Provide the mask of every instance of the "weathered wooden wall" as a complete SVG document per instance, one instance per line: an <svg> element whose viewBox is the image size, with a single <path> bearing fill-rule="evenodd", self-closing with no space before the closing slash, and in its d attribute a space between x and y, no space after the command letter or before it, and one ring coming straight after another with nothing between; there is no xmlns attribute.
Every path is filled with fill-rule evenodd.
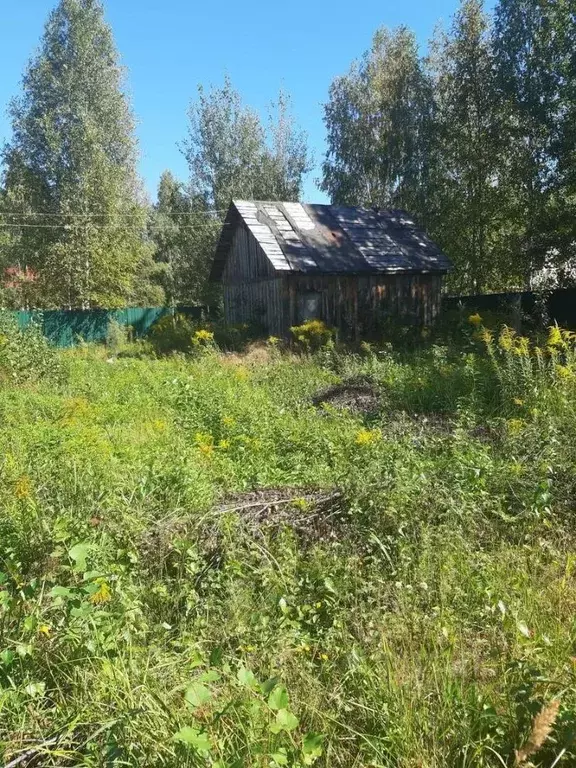
<svg viewBox="0 0 576 768"><path fill-rule="evenodd" d="M235 233L232 248L223 273L225 316L226 322L231 324L256 323L263 326L270 335L281 335L286 332L287 303L283 283L283 278L277 274L258 243L245 226L240 225Z"/></svg>
<svg viewBox="0 0 576 768"><path fill-rule="evenodd" d="M318 302L318 316L328 324L339 328L347 335L359 336L373 332L388 319L395 318L404 323L432 324L440 309L441 293L441 276L424 274L416 275L309 275L294 273L288 274L275 271L262 249L246 227L238 226L223 276L226 321L233 324L257 323L263 326L269 334L282 335L288 333L290 327L303 321L302 308L304 297L311 297L311 303Z"/></svg>
<svg viewBox="0 0 576 768"><path fill-rule="evenodd" d="M309 293L319 294L321 298L320 319L353 335L370 334L387 320L394 318L404 323L428 325L432 323L440 311L441 291L441 277L437 275L412 275L328 276L290 275L285 279L288 285L290 313L290 326L299 322L298 311L298 296Z"/></svg>

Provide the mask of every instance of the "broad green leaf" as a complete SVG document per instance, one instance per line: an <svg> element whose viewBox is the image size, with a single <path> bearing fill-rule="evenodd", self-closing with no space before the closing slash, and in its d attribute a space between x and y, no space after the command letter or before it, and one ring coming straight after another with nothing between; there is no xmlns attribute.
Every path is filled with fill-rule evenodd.
<svg viewBox="0 0 576 768"><path fill-rule="evenodd" d="M96 579L109 577L109 574L98 571L86 571L83 575L83 581L90 581Z"/></svg>
<svg viewBox="0 0 576 768"><path fill-rule="evenodd" d="M86 560L89 550L93 548L91 544L84 542L86 543L80 543L74 546L69 550L68 554L70 558L74 563L74 570L81 571L86 571Z"/></svg>
<svg viewBox="0 0 576 768"><path fill-rule="evenodd" d="M185 693L185 699L193 707L199 707L208 702L212 696L211 691L205 686L198 682L193 682L187 689Z"/></svg>
<svg viewBox="0 0 576 768"><path fill-rule="evenodd" d="M222 663L223 655L223 650L220 646L213 648L210 654L209 661L210 666L218 666Z"/></svg>
<svg viewBox="0 0 576 768"><path fill-rule="evenodd" d="M221 680L221 675L218 671L214 670L209 670L201 675L199 679L202 682L215 682Z"/></svg>
<svg viewBox="0 0 576 768"><path fill-rule="evenodd" d="M329 592L335 595L337 594L337 590L336 589L333 581L330 577L326 577L324 580L324 585L328 592Z"/></svg>
<svg viewBox="0 0 576 768"><path fill-rule="evenodd" d="M54 586L50 592L50 597L56 597L69 598L74 597L74 593L69 588L61 586Z"/></svg>
<svg viewBox="0 0 576 768"><path fill-rule="evenodd" d="M268 704L272 710L278 710L287 709L288 705L288 695L286 690L284 686L276 686L270 694L268 700Z"/></svg>
<svg viewBox="0 0 576 768"><path fill-rule="evenodd" d="M275 753L271 756L273 761L279 766L284 766L288 765L288 758L284 749Z"/></svg>
<svg viewBox="0 0 576 768"><path fill-rule="evenodd" d="M286 731L289 732L295 729L299 723L298 718L292 713L286 709L277 710L275 722L270 726L270 730L274 733L278 733L282 731Z"/></svg>
<svg viewBox="0 0 576 768"><path fill-rule="evenodd" d="M173 738L178 741L182 742L200 751L209 751L211 748L211 744L208 738L207 734L189 726L184 726L175 734Z"/></svg>
<svg viewBox="0 0 576 768"><path fill-rule="evenodd" d="M10 666L15 658L15 654L12 650L6 649L0 652L0 662L5 666Z"/></svg>
<svg viewBox="0 0 576 768"><path fill-rule="evenodd" d="M302 743L302 753L303 751L305 765L311 765L318 758L322 755L322 746L324 738L323 735L310 732L304 736Z"/></svg>
<svg viewBox="0 0 576 768"><path fill-rule="evenodd" d="M17 643L16 648L16 653L22 658L32 655L33 647L30 643Z"/></svg>
<svg viewBox="0 0 576 768"><path fill-rule="evenodd" d="M274 688L278 682L278 677L272 677L261 684L261 690L264 695L268 695Z"/></svg>
<svg viewBox="0 0 576 768"><path fill-rule="evenodd" d="M239 669L237 674L238 680L242 686L244 685L250 688L254 688L258 686L258 682L253 672L245 667L241 666Z"/></svg>

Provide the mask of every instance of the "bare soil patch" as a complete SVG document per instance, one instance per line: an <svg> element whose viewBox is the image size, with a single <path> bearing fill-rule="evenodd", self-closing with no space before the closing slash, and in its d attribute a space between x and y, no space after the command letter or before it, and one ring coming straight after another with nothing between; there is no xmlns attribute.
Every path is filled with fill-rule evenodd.
<svg viewBox="0 0 576 768"><path fill-rule="evenodd" d="M346 409L355 414L365 416L373 416L379 413L382 407L380 390L368 379L352 379L330 387L324 390L313 397L312 401L315 406L329 405L336 408Z"/></svg>

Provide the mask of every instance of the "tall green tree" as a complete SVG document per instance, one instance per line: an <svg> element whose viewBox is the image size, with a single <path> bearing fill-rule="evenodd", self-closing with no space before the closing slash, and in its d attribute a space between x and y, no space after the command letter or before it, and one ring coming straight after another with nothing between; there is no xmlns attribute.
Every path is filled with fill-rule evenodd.
<svg viewBox="0 0 576 768"><path fill-rule="evenodd" d="M190 194L184 184L176 179L170 171L165 171L162 175L159 183L157 200L150 220L151 236L156 246L156 260L165 266L165 294L172 303L187 304L199 303L206 300L206 287L211 251L220 226L220 220L209 211L203 197Z"/></svg>
<svg viewBox="0 0 576 768"><path fill-rule="evenodd" d="M207 290L206 281L222 219L232 198L299 201L305 175L310 169L311 162L305 135L297 127L291 112L289 98L282 92L276 104L271 105L267 123L243 103L240 95L227 77L223 86L206 91L200 86L198 98L189 109L189 130L183 149L189 168L189 180L186 190L174 189L173 182L166 179L165 190L169 190L170 207L174 213L184 204L189 215L171 220L169 241L176 244L176 263L173 272L177 295L212 301L213 295ZM158 212L166 217L166 207L162 201L166 194L160 189ZM186 220L186 224L177 223Z"/></svg>
<svg viewBox="0 0 576 768"><path fill-rule="evenodd" d="M432 106L430 87L423 71L414 34L404 26L392 31L382 28L375 34L371 48L359 62L354 63L346 75L336 78L332 84L324 116L327 132L328 150L324 161L321 187L335 203L405 207L417 212L423 204L421 194L427 172L427 156Z"/></svg>
<svg viewBox="0 0 576 768"><path fill-rule="evenodd" d="M505 106L506 121L504 127L509 152L502 166L501 180L508 188L512 204L509 215L510 229L509 247L516 256L518 271L527 285L538 269L551 257L560 264L572 255L576 234L574 201L575 181L574 167L575 153L574 120L576 116L575 68L576 24L574 4L567 0L500 0L495 8L494 45L499 87Z"/></svg>
<svg viewBox="0 0 576 768"><path fill-rule="evenodd" d="M145 239L146 210L136 170L137 151L132 112L123 88L123 75L110 27L106 24L101 0L61 0L47 21L38 54L31 60L23 79L23 94L11 104L13 136L4 151L6 199L3 221L15 225L14 262L33 268L37 275L37 302L46 306L116 306L131 300L141 291L135 282L150 272L150 249Z"/></svg>
<svg viewBox="0 0 576 768"><path fill-rule="evenodd" d="M502 241L503 214L505 202L499 176L503 145L501 133L501 107L495 80L489 21L481 0L463 0L447 33L439 33L433 42L428 64L433 83L435 103L433 138L433 150L429 156L430 168L425 219L431 232L454 262L456 268L452 278L452 288L457 291L474 293L501 286L507 279L508 266L502 263L504 256L500 248Z"/></svg>
<svg viewBox="0 0 576 768"><path fill-rule="evenodd" d="M290 109L290 102L285 94L280 94L278 102L271 111L268 126L263 125L258 115L243 104L240 96L227 77L223 86L206 91L200 86L197 100L191 106L189 112L189 130L184 149L190 172L190 193L202 197L209 207L220 211L227 208L231 198L299 200L304 177L310 168L310 159L305 136L295 125Z"/></svg>

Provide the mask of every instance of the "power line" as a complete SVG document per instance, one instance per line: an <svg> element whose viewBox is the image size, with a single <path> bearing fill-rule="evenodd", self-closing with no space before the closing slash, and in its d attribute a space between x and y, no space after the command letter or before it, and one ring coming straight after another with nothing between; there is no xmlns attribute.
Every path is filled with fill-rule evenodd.
<svg viewBox="0 0 576 768"><path fill-rule="evenodd" d="M21 217L47 217L70 218L95 218L99 217L112 216L124 218L133 218L142 216L142 213L118 213L114 212L98 213L71 213L37 212L9 211L0 210L0 216ZM211 215L221 213L226 213L228 209L208 209L199 211L183 212L165 212L152 209L151 213L159 213L169 217L174 216L194 216ZM149 211L144 214L149 216Z"/></svg>
<svg viewBox="0 0 576 768"><path fill-rule="evenodd" d="M69 223L65 224L37 224L15 223L0 223L0 228L12 228L55 229L76 230L81 226L86 229L116 229L120 226L125 230L135 231L139 232L146 231L163 231L164 227L156 226L151 227L144 225L141 227L106 224L90 224L78 225ZM207 223L204 228L199 228L189 225L180 225L179 229L200 232L207 231L209 224ZM230 226L228 223L218 223L219 227Z"/></svg>

